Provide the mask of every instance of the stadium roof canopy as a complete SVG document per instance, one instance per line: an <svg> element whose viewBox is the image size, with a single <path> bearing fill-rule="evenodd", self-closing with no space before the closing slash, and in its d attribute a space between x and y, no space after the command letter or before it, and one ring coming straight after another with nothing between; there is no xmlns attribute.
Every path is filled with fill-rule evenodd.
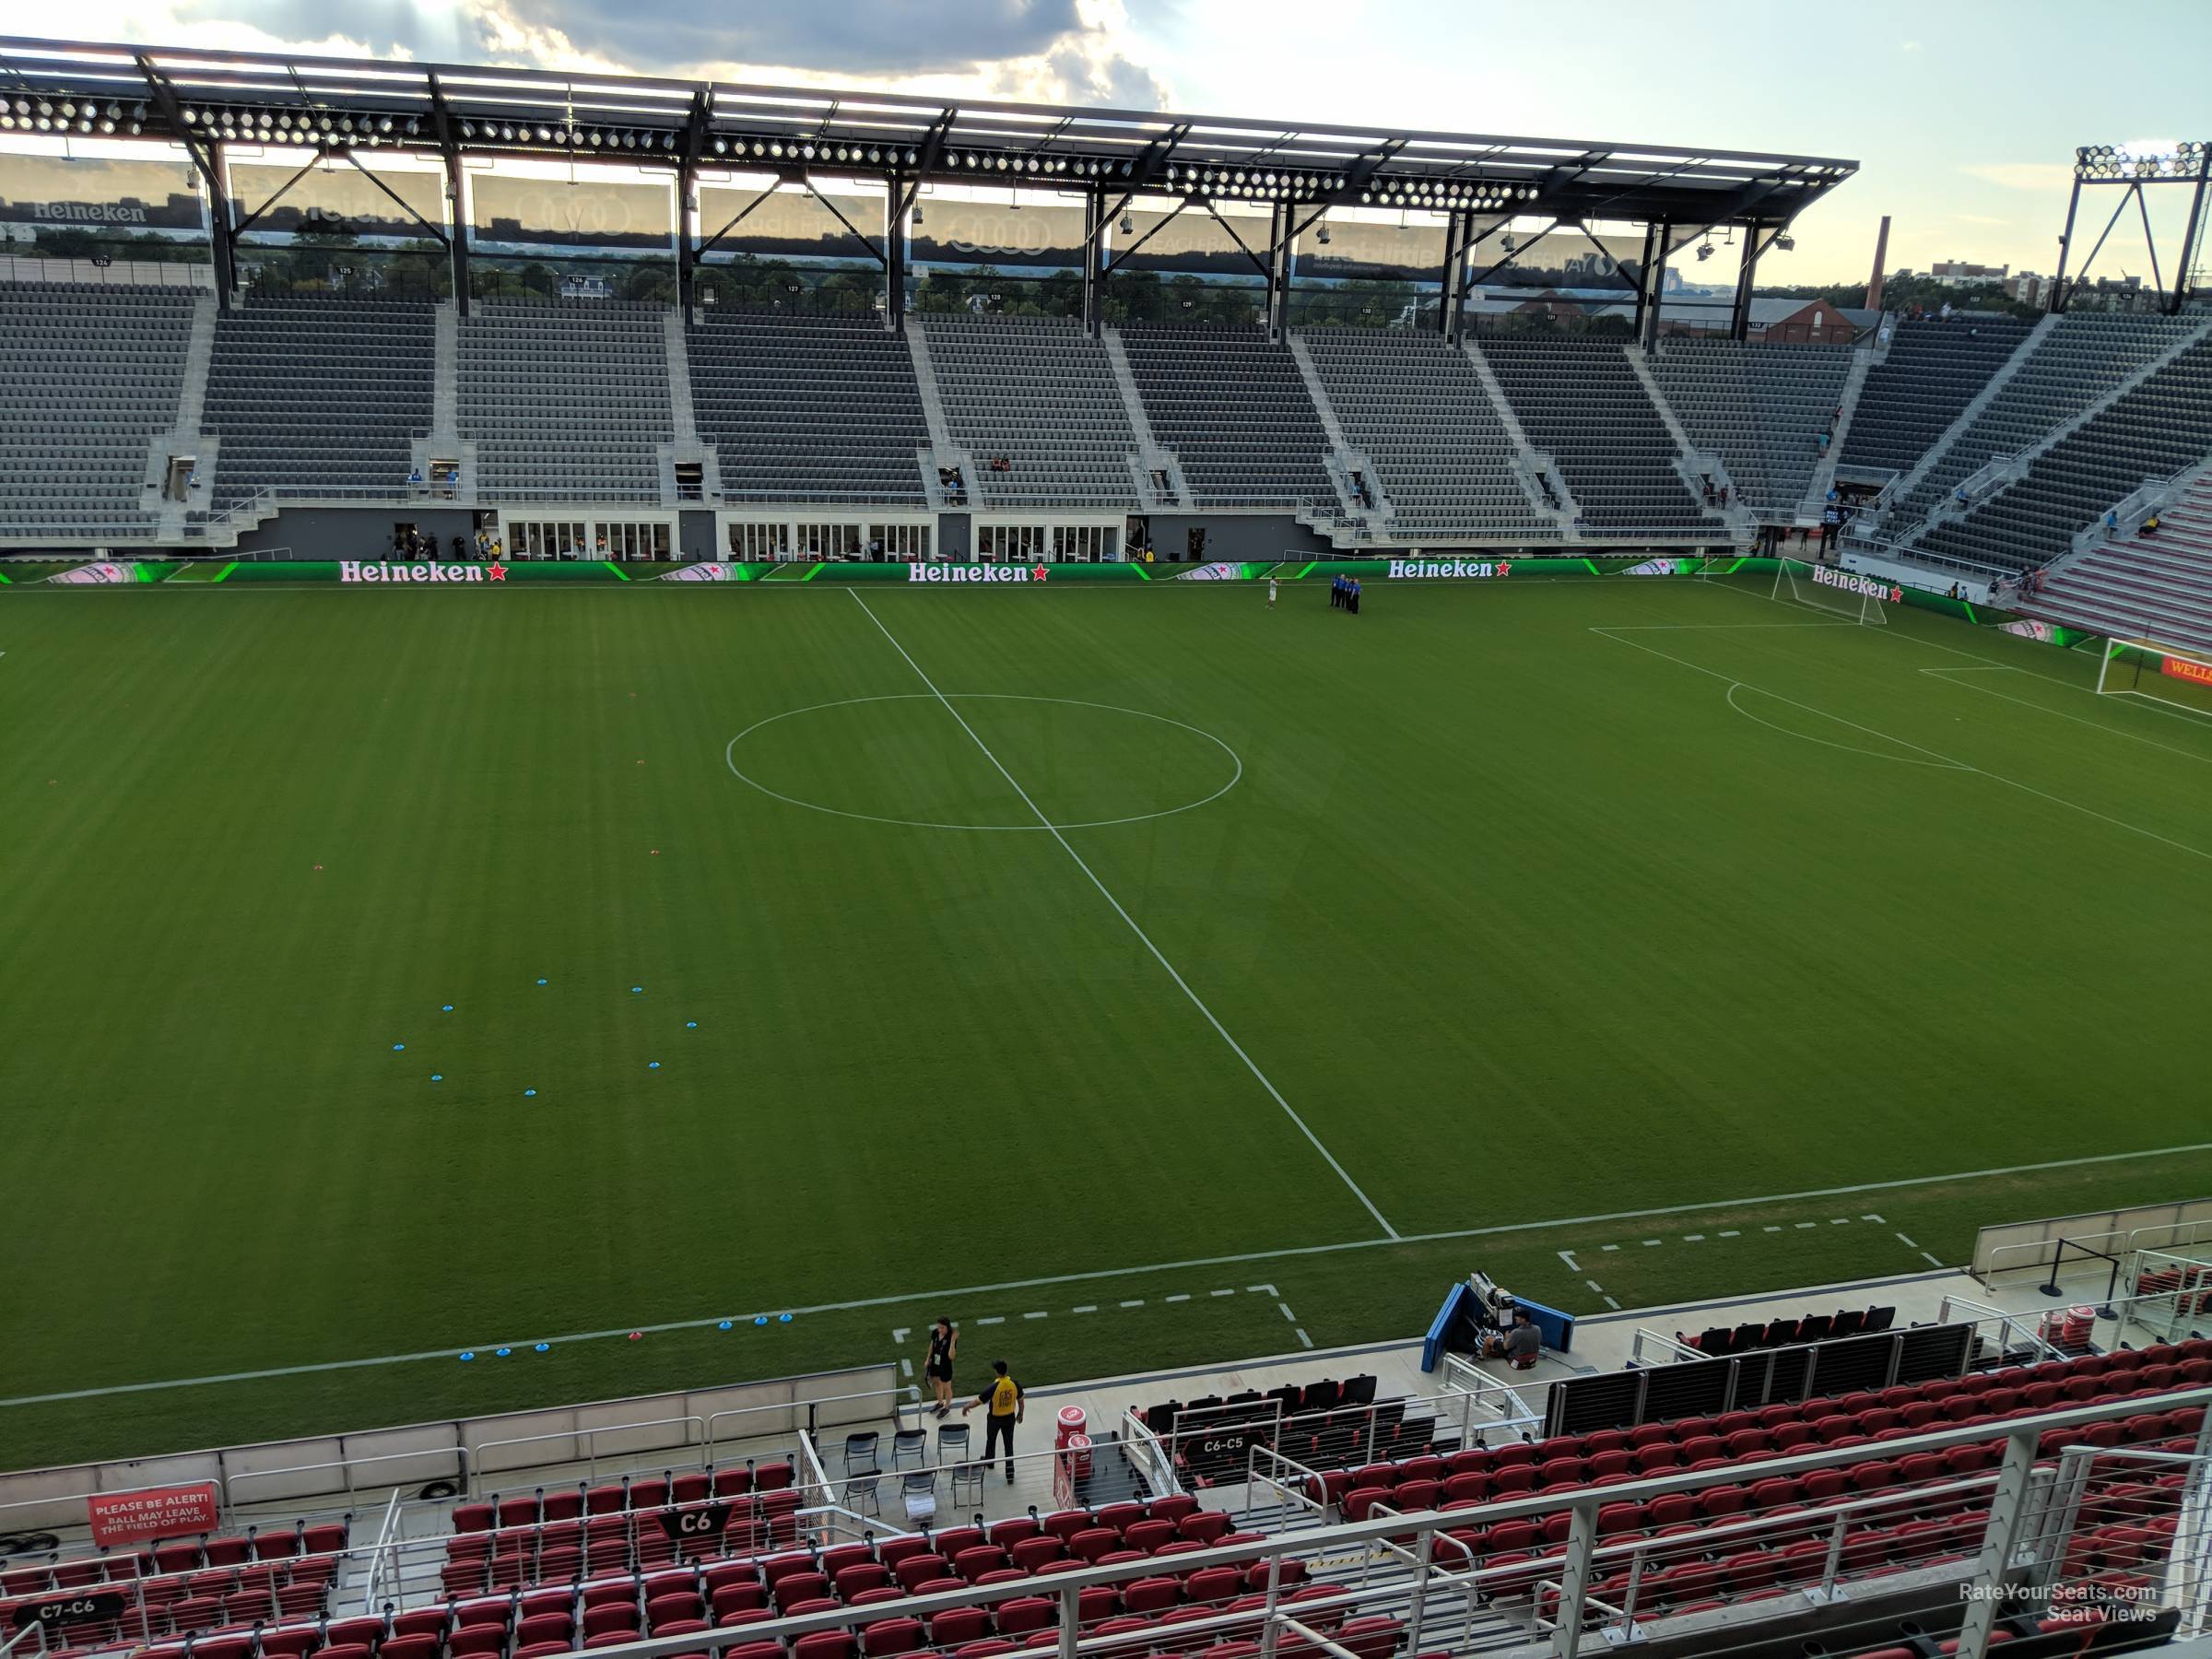
<svg viewBox="0 0 2212 1659"><path fill-rule="evenodd" d="M0 39L0 131L309 145L341 150L388 147L619 160L679 169L728 165L786 176L877 177L908 188L920 181L1159 193L1207 198L1546 215L1568 221L1782 226L1857 171L1853 160L1677 147L1264 121L1155 112L1088 109L520 69Z"/></svg>

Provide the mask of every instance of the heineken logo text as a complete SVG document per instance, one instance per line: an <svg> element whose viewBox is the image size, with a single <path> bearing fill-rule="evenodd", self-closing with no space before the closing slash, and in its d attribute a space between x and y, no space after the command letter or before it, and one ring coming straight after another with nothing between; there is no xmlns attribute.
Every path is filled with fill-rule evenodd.
<svg viewBox="0 0 2212 1659"><path fill-rule="evenodd" d="M449 564L438 562L394 563L371 561L340 560L338 568L342 583L477 583L504 581L508 571L502 564Z"/></svg>
<svg viewBox="0 0 2212 1659"><path fill-rule="evenodd" d="M1393 559L1389 561L1388 574L1391 579L1489 579L1510 577L1512 560L1478 561L1455 558L1437 560Z"/></svg>
<svg viewBox="0 0 2212 1659"><path fill-rule="evenodd" d="M1811 569L1815 584L1832 586L1858 596L1873 597L1890 604L1902 603L1902 588L1827 566L1817 564Z"/></svg>
<svg viewBox="0 0 2212 1659"><path fill-rule="evenodd" d="M1048 567L1041 564L1031 566L1009 565L949 565L915 563L908 566L908 580L912 582L1016 582L1029 581L1041 582L1048 580Z"/></svg>

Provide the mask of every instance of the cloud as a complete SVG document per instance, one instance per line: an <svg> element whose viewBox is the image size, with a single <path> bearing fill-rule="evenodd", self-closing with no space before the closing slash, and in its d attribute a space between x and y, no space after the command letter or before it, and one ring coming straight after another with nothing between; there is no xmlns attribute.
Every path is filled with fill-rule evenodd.
<svg viewBox="0 0 2212 1659"><path fill-rule="evenodd" d="M83 0L85 34L179 46L494 64L588 73L633 72L713 79L1155 110L1168 106L1171 89L1145 60L1150 54L1120 0L945 0L923 9L905 0L849 0L830 6L766 4L708 10L688 0Z"/></svg>
<svg viewBox="0 0 2212 1659"><path fill-rule="evenodd" d="M1899 43L1899 50L1903 53L1919 53L1922 49L1922 43L1916 40L1906 40Z"/></svg>
<svg viewBox="0 0 2212 1659"><path fill-rule="evenodd" d="M2070 187L2073 178L2071 164L2059 162L1966 163L1961 171L2004 188L2015 190L2063 192Z"/></svg>

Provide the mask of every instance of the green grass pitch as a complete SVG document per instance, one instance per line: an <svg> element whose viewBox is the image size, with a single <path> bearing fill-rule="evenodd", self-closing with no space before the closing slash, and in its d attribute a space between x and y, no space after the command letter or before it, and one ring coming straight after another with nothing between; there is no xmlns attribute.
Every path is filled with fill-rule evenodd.
<svg viewBox="0 0 2212 1659"><path fill-rule="evenodd" d="M2205 1151L1791 1200L1771 1195L2183 1146L2212 1137L2212 724L2088 692L2094 662L1916 612L1869 629L1770 600L1762 580L1370 586L1359 618L1331 611L1324 584L1122 590L27 591L0 594L0 1142L8 1176L0 1466L169 1449L732 1381L899 1357L892 1333L946 1311L1040 1382L1418 1334L1449 1282L1479 1264L1527 1294L1581 1312L1960 1261L1978 1224L2212 1190ZM666 1324L639 1343L604 1335L461 1365L459 1349ZM231 1382L52 1399L85 1390L265 1371Z"/></svg>

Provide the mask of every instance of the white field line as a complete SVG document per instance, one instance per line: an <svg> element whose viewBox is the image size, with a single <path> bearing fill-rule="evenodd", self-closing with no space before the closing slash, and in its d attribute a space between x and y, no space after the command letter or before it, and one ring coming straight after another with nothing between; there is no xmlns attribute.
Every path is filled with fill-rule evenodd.
<svg viewBox="0 0 2212 1659"><path fill-rule="evenodd" d="M2210 863L2212 853L2006 777L1837 715L1825 709L1792 699L1638 641L1624 639L1604 627L1592 627L1590 631L1723 682L1732 691L1740 687L1862 733L1929 757L1931 761L1977 775L2172 848ZM1842 747L1816 738L1806 739L1830 747Z"/></svg>
<svg viewBox="0 0 2212 1659"><path fill-rule="evenodd" d="M1985 668L2015 672L2095 697L2094 688L2014 664L2005 663L1912 633L1895 629L1885 636L1966 659ZM1749 598L1794 609L1806 608L1790 601L1774 598L1771 594L1760 594L1743 587L1723 587L1718 584L1706 584ZM2159 709L2147 710L2201 727L2203 722L2193 715Z"/></svg>
<svg viewBox="0 0 2212 1659"><path fill-rule="evenodd" d="M1395 1241L1364 1240L1285 1247L1174 1262L1108 1268L974 1286L921 1290L782 1309L794 1318L1041 1288L1369 1250L1545 1231L1677 1215L1735 1209L2142 1159L2212 1152L2212 1141L2135 1151L2096 1154L2018 1165L1900 1178L1759 1196L1733 1197L1644 1208L1406 1235ZM0 1399L1 1407L452 1359L464 1344L432 1350L296 1365ZM646 1335L714 1328L725 1315L512 1340L507 1347L624 1338L633 1328ZM1142 1298L1121 1300L1123 1308L1146 1306ZM1734 1229L1716 1236L1738 1237Z"/></svg>
<svg viewBox="0 0 2212 1659"><path fill-rule="evenodd" d="M2195 752L2155 740L2108 724L2068 713L2034 701L1991 689L1975 682L1956 681L1950 682L1977 692L2102 731L2204 764L2212 764L2212 755ZM1944 666L1919 669L1920 674L1945 679L1949 676L1993 671L1985 668L1955 667ZM2006 666L1999 671L2025 672Z"/></svg>
<svg viewBox="0 0 2212 1659"><path fill-rule="evenodd" d="M853 589L847 590L856 604L975 745L1166 972L1324 1160L1390 1239L1397 1239L1397 1231L1261 1069L1237 1041L1062 833L1040 809L1030 795Z"/></svg>

